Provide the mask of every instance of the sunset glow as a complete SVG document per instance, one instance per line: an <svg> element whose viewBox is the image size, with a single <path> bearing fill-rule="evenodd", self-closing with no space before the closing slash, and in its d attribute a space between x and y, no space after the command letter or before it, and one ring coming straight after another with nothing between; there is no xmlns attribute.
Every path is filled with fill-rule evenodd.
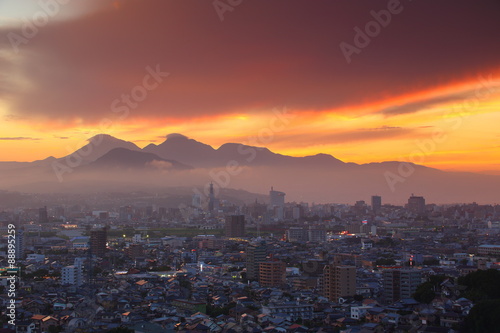
<svg viewBox="0 0 500 333"><path fill-rule="evenodd" d="M211 20L180 5L164 5L175 12L162 33L148 31L150 22L143 29L151 38L137 39L131 29L114 31L138 10L149 11L162 4L153 0L142 6L131 1L112 1L105 3L90 0L87 5L64 5L35 36L13 47L9 38L0 50L0 58L6 70L4 75L11 91L3 95L0 106L0 161L33 161L51 156L62 157L81 147L94 135L104 133L145 146L150 143L160 144L168 133L180 133L216 148L228 141L266 147L277 153L300 156L328 153L345 162L366 163L408 159L421 142L432 139L433 131L440 130L447 137L419 160L423 165L449 170L495 172L500 164L500 136L497 128L500 118L500 78L498 61L485 61L478 66L447 68L444 61L416 65L429 75L417 77L419 70L402 66L397 53L380 48L408 42L396 33L399 28L407 28L398 20L348 66L339 52L327 49L325 44L307 45L307 38L299 40L305 45L302 50L290 54L287 46L276 48L271 37L252 42L254 33L243 28L253 9L236 11L234 19L224 23L227 30L235 29L242 39L228 35L224 37L208 37L212 46L233 42L230 58L216 47L207 51L208 42L198 36L200 30L188 26L188 20L199 20L204 30L221 32L220 22ZM23 19L37 14L39 7L18 6L9 8L3 27L5 33L21 33ZM294 117L286 126L268 133L274 110L285 110ZM154 86L140 102L127 105L121 96L133 93L133 88L144 85ZM349 11L352 23L338 26L347 31L351 24L360 23L368 7ZM378 71L373 67L377 60L368 54L385 51L387 69ZM144 78L155 69L169 73L157 84ZM124 40L127 35L142 46L130 49L125 43L108 43L110 38ZM97 51L84 57L78 40L88 40L88 47ZM350 34L333 31L324 41L345 39ZM268 50L270 57L254 51L252 43ZM187 35L198 41L180 50ZM167 29L175 26L184 31L186 36L179 36ZM397 83L390 80L403 70L409 71ZM175 13L190 16L185 23L174 17ZM192 57L202 50L207 53L199 61ZM443 63L443 69L435 73L429 68ZM403 14L412 16L425 9L414 5L415 12ZM44 65L36 68L30 65L35 58ZM274 26L274 21L265 19L263 26ZM74 33L71 38L64 34L65 29ZM299 79L294 80L291 74L296 71ZM117 56L131 51L130 57ZM432 61L415 56L424 62ZM171 48L159 40L160 36Z"/></svg>

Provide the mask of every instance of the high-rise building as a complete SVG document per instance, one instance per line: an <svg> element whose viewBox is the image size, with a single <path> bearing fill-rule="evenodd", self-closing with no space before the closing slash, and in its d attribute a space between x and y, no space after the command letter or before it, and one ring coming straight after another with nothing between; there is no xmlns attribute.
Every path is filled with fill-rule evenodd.
<svg viewBox="0 0 500 333"><path fill-rule="evenodd" d="M267 253L267 247L264 242L263 242L258 245L248 245L246 248L246 259L247 279L252 280L258 280L259 276L259 263L266 261Z"/></svg>
<svg viewBox="0 0 500 333"><path fill-rule="evenodd" d="M285 203L285 195L287 195L283 192L278 191L274 191L273 187L271 187L270 196L270 205L273 206L279 206L283 207Z"/></svg>
<svg viewBox="0 0 500 333"><path fill-rule="evenodd" d="M131 220L133 212L133 210L131 206L123 206L119 208L119 218L122 222L123 221Z"/></svg>
<svg viewBox="0 0 500 333"><path fill-rule="evenodd" d="M366 213L367 207L366 202L363 200L358 200L360 201L356 201L356 202L353 208L354 208L354 212L359 215L363 215Z"/></svg>
<svg viewBox="0 0 500 333"><path fill-rule="evenodd" d="M25 255L25 240L24 231L20 229L16 232L15 239L15 246L16 244L15 251L15 258L18 259L24 259Z"/></svg>
<svg viewBox="0 0 500 333"><path fill-rule="evenodd" d="M245 235L245 216L243 215L229 215L231 216L226 216L225 227L225 236L228 237L244 237Z"/></svg>
<svg viewBox="0 0 500 333"><path fill-rule="evenodd" d="M424 197L420 196L414 196L412 193L412 196L408 199L408 203L407 207L409 211L418 214L424 214L425 212L425 201Z"/></svg>
<svg viewBox="0 0 500 333"><path fill-rule="evenodd" d="M381 196L372 196L371 199L371 204L373 213L378 214L376 213L380 212L382 204L381 201Z"/></svg>
<svg viewBox="0 0 500 333"><path fill-rule="evenodd" d="M215 208L215 196L214 192L213 183L210 183L209 192L209 196L208 209L210 213L214 213L213 212Z"/></svg>
<svg viewBox="0 0 500 333"><path fill-rule="evenodd" d="M39 223L47 223L49 222L48 215L47 207L46 206L42 208L39 208Z"/></svg>
<svg viewBox="0 0 500 333"><path fill-rule="evenodd" d="M273 187L271 187L271 190L269 194L270 198L269 210L273 213L272 214L273 218L277 220L282 220L284 219L285 197L286 193L278 191L274 191Z"/></svg>
<svg viewBox="0 0 500 333"><path fill-rule="evenodd" d="M402 269L385 269L382 274L383 278L384 295L383 296L384 302L388 304L393 303L402 299L411 298L417 288L422 282L422 276L420 271L415 269Z"/></svg>
<svg viewBox="0 0 500 333"><path fill-rule="evenodd" d="M286 263L279 261L264 261L259 264L259 283L261 287L279 287L285 285L286 275Z"/></svg>
<svg viewBox="0 0 500 333"><path fill-rule="evenodd" d="M62 284L66 284L79 286L83 284L83 274L82 267L78 265L70 265L72 266L67 266L62 268L61 274Z"/></svg>
<svg viewBox="0 0 500 333"><path fill-rule="evenodd" d="M103 229L91 230L90 233L90 248L91 254L96 256L99 257L103 257L106 251L107 237L107 232L106 228L101 228Z"/></svg>
<svg viewBox="0 0 500 333"><path fill-rule="evenodd" d="M356 266L343 265L336 259L333 263L325 266L323 272L323 295L333 302L338 302L339 298L353 296L356 294Z"/></svg>

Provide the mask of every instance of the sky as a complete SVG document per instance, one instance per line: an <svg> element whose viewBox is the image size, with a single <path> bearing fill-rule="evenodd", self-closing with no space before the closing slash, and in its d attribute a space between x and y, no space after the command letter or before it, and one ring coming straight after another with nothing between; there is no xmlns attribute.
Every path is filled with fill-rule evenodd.
<svg viewBox="0 0 500 333"><path fill-rule="evenodd" d="M267 147L277 153L298 156L328 153L345 162L363 163L402 160L446 170L500 174L500 19L499 1L426 0L383 1L229 0L202 1L146 0L68 0L34 1L2 0L0 4L0 161L33 161L51 156L62 157L84 145L94 135L104 133L145 146L150 143L161 143L169 133L179 133L217 148L228 141Z"/></svg>

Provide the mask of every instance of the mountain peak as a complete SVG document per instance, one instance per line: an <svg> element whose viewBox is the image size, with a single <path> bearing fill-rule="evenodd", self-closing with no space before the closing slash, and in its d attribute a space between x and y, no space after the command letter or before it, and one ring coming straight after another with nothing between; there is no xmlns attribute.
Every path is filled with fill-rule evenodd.
<svg viewBox="0 0 500 333"><path fill-rule="evenodd" d="M102 134L98 134L92 137L87 140L88 142L92 142L113 141L124 141L108 134L106 134L100 133Z"/></svg>
<svg viewBox="0 0 500 333"><path fill-rule="evenodd" d="M178 139L189 139L188 137L182 134L178 133L172 133L167 135L166 134L166 138L167 140Z"/></svg>

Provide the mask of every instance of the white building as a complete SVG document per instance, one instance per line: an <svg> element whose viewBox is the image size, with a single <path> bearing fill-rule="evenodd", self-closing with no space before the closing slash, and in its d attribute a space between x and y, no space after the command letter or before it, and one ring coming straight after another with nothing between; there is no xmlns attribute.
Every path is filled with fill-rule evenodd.
<svg viewBox="0 0 500 333"><path fill-rule="evenodd" d="M352 306L351 309L351 318L354 319L359 320L365 317L366 314L369 308L370 309L374 306Z"/></svg>
<svg viewBox="0 0 500 333"><path fill-rule="evenodd" d="M82 267L80 266L70 265L72 266L67 266L62 269L61 277L63 286L64 285L66 284L79 286L83 284L83 274Z"/></svg>

